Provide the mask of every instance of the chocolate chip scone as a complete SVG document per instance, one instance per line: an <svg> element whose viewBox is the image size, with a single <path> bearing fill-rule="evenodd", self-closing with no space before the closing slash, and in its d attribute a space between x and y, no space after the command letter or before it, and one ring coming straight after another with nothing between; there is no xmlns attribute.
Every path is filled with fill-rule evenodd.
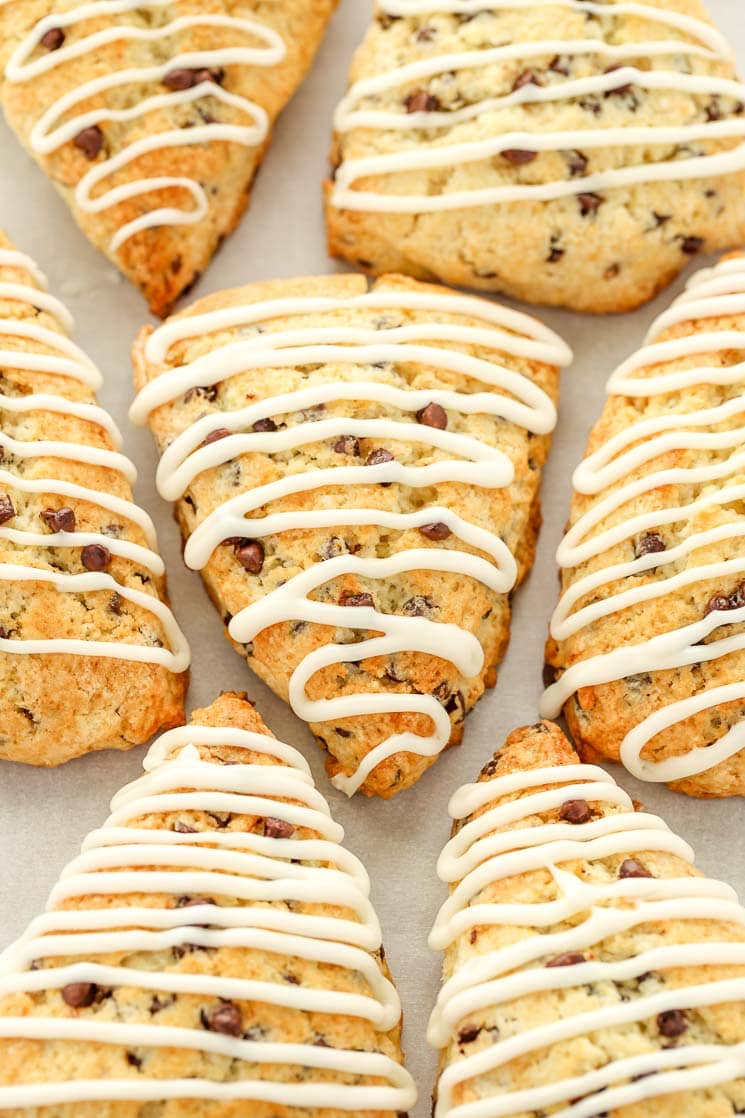
<svg viewBox="0 0 745 1118"><path fill-rule="evenodd" d="M413 1082L402 1066L400 1003L385 962L379 924L369 899L369 882L363 866L341 844L343 829L334 822L301 754L273 737L244 695L224 694L208 708L195 711L190 725L163 734L144 761L145 775L116 794L105 827L92 833L51 894L48 909L0 959L0 1110L11 1118L38 1114L48 1118L322 1118L400 1116L417 1098Z"/></svg>
<svg viewBox="0 0 745 1118"><path fill-rule="evenodd" d="M430 1022L429 1041L442 1052L434 1118L728 1118L745 1113L745 911L731 887L703 876L693 863L694 851L659 818L635 808L628 796L602 769L583 764L557 725L541 723L515 731L473 784L465 785L452 798L453 835L438 863L439 876L452 888L431 933L431 947L445 952L442 990Z"/></svg>
<svg viewBox="0 0 745 1118"><path fill-rule="evenodd" d="M105 3L58 0L0 4L0 100L9 124L67 201L82 231L144 294L153 312L162 316L203 271L224 236L235 227L245 207L274 122L306 74L337 0L187 0L109 0Z"/></svg>
<svg viewBox="0 0 745 1118"><path fill-rule="evenodd" d="M535 320L495 305L400 277L385 277L369 291L362 276L337 276L260 283L208 297L155 331L145 328L135 347L135 376L140 393L131 413L135 422L149 421L162 454L157 481L162 497L176 502L188 566L200 570L234 645L256 672L308 722L329 755L328 767L338 788L388 796L416 781L445 746L460 741L463 717L494 679L509 633L509 594L531 563L538 522L538 483L555 419L558 367L571 357L564 343Z"/></svg>
<svg viewBox="0 0 745 1118"><path fill-rule="evenodd" d="M47 293L44 278L30 259L13 249L0 231L0 758L51 766L92 750L140 745L160 729L183 723L189 649L166 600L164 569L150 517L131 501L135 467L120 451L121 437L109 414L96 405L94 391L101 379L96 367L68 336L73 323L64 305Z"/></svg>
<svg viewBox="0 0 745 1118"><path fill-rule="evenodd" d="M375 18L352 65L350 90L337 111L327 207L330 252L376 274L392 270L590 312L622 311L640 305L673 278L697 251L733 247L745 240L745 86L737 79L730 46L710 21L700 0L553 0L490 3L486 0L377 0Z"/></svg>
<svg viewBox="0 0 745 1118"><path fill-rule="evenodd" d="M745 794L745 581L743 498L745 491L745 255L735 255L696 275L685 294L651 327L648 344L619 367L610 379L607 404L590 438L587 455L574 475L575 490L568 532L558 551L563 593L552 621L547 660L558 677L543 699L542 713L553 718L562 708L582 756L621 760L634 775L701 797Z"/></svg>

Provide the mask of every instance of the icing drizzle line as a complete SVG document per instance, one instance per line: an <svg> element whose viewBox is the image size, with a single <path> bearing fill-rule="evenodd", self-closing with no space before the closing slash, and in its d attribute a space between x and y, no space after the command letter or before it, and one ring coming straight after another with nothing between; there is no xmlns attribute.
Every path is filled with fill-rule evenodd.
<svg viewBox="0 0 745 1118"><path fill-rule="evenodd" d="M189 647L170 608L158 597L121 584L104 571L68 575L29 564L1 562L0 583L42 582L52 585L58 592L75 594L108 590L151 614L166 633L170 648L110 641L64 638L22 639L0 635L0 652L16 654L61 654L104 657L159 664L174 672L185 671L190 659ZM36 532L15 527L12 520L0 524L0 538L20 547L65 549L104 546L110 554L132 561L159 579L164 573L164 563L156 551L157 541L154 526L149 516L132 502L98 490L55 478L23 478L4 468L0 460L0 486L4 493L50 494L91 503L137 524L146 536L147 547L96 532L72 531ZM122 474L131 485L137 476L134 464L120 452L121 433L107 412L95 404L71 401L61 394L37 393L16 397L0 393L0 413L55 412L84 420L104 428L117 449L109 450L67 441L19 441L0 431L3 447L16 459L53 458L104 467ZM0 363L8 368L73 378L93 390L101 383L101 375L89 359L65 334L24 319L0 318L0 336L27 340L40 347L37 353L13 348L0 350ZM46 279L29 257L14 250L0 248L0 268L25 271L34 284L0 282L0 298L21 302L52 315L62 332L73 328L72 318L61 302L46 293ZM49 348L65 355L62 359L44 352Z"/></svg>
<svg viewBox="0 0 745 1118"><path fill-rule="evenodd" d="M380 926L369 900L369 882L362 864L340 845L344 835L313 783L307 763L295 749L264 734L239 729L190 725L163 734L144 759L145 774L114 796L110 819L86 839L81 854L64 870L43 915L33 921L23 936L0 956L0 994L54 990L79 982L282 1006L311 1013L338 1014L370 1021L378 1032L395 1027L402 1013L398 995L371 953L381 948ZM246 1077L224 1083L207 1078L151 1079L140 1070L133 1079L71 1080L0 1087L0 1110L87 1101L189 1099L270 1101L280 1105L349 1110L405 1110L416 1101L416 1089L407 1071L384 1053L235 1038L205 1029L126 1022L100 1022L84 1015L0 1017L0 1037L85 1041L137 1048L183 1048L257 1064L280 1064L383 1080L378 1086L327 1082L276 1082ZM158 953L184 944L251 949L358 972L370 992L363 994L226 975L174 973L92 962L90 958L111 953ZM220 829L182 832L144 827L147 817L177 810L267 816L316 833L319 838L279 837ZM182 907L116 906L116 898L132 893L239 898L240 905L206 903ZM198 747L228 746L278 759L280 763L221 764L201 755ZM62 902L93 896L111 897L112 907L61 909ZM292 902L350 910L347 917L297 913Z"/></svg>
<svg viewBox="0 0 745 1118"><path fill-rule="evenodd" d="M424 618L384 614L370 606L333 605L309 599L314 590L336 577L349 574L376 580L419 569L463 573L502 594L516 583L516 560L499 536L467 521L453 509L429 505L409 514L363 509L322 508L254 516L269 502L326 487L379 483L422 488L443 481L460 481L488 489L510 485L513 465L501 450L472 437L407 420L302 417L302 411L342 400L371 401L412 413L433 402L458 413L499 416L541 435L552 430L557 417L550 398L526 377L499 362L499 352L565 366L572 356L560 338L528 316L471 297L416 292L376 291L351 298L283 298L180 318L157 329L147 342L146 359L158 365L176 342L230 328L264 325L260 334L222 345L187 364L165 370L141 390L129 414L135 423L144 423L152 411L183 396L191 387L214 385L246 369L293 367L330 362L362 367L359 379L329 381L265 399L237 411L212 411L177 436L162 456L157 477L158 491L168 500L180 499L196 476L249 451L272 453L341 436L417 441L448 455L420 468L396 463L300 470L225 501L199 524L186 544L185 561L191 569L203 569L220 543L233 538L258 539L284 531L358 524L402 531L436 523L446 524L454 539L484 552L486 559L456 546L415 548L386 558L362 558L350 554L315 563L233 617L228 627L232 639L246 645L271 624L293 620L381 633L355 643L330 643L310 653L292 673L288 696L294 712L305 721L324 722L357 715L418 712L431 718L434 731L428 736L408 732L392 736L371 750L355 773L336 775L334 785L352 795L380 762L402 750L433 757L445 747L452 731L449 716L435 696L391 693L358 694L311 702L305 688L311 677L326 666L409 650L449 658L467 679L478 675L483 665L483 649L471 632ZM388 328L334 324L264 332L271 319L345 310L398 310L474 316L481 325L469 326L435 320ZM419 361L433 368L458 372L485 384L489 390L471 394L441 390L404 390L369 376L377 362ZM289 412L298 419L292 426L274 431L252 432L256 422ZM473 343L496 352L489 362L435 343ZM204 444L216 430L225 436Z"/></svg>
<svg viewBox="0 0 745 1118"><path fill-rule="evenodd" d="M515 926L534 933L501 948L470 958L444 983L427 1033L431 1045L444 1049L457 1038L462 1020L527 995L565 990L591 983L628 981L650 972L684 967L745 965L745 942L707 940L658 946L626 959L607 961L592 958L594 948L610 937L659 921L720 921L745 927L745 912L730 886L705 878L620 878L608 883L592 882L562 868L560 863L662 851L693 863L693 851L659 817L634 811L631 800L600 767L578 764L524 771L462 787L451 799L450 816L460 822L491 803L484 813L465 823L445 847L438 863L438 876L455 887L439 913L429 940L432 949L443 950L474 927ZM617 1059L570 1078L457 1104L452 1099L459 1085L565 1041L652 1018L673 1009L713 1006L745 999L745 978L683 985L569 1016L497 1039L487 1047L450 1063L440 1077L435 1118L503 1118L551 1109L552 1118L588 1118L673 1093L714 1086L745 1075L745 1045L677 1044L673 1048ZM483 903L477 898L491 883L547 867L558 890L555 900L531 903ZM554 810L573 798L612 805L615 812L581 825L565 822L522 826L530 816ZM590 958L580 964L547 967L546 960L589 951ZM515 792L526 794L501 805L496 801Z"/></svg>
<svg viewBox="0 0 745 1118"><path fill-rule="evenodd" d="M569 530L556 554L561 568L574 569L621 542L650 530L695 519L696 515L744 499L745 486L729 480L743 470L745 423L719 431L716 427L745 416L745 395L742 391L717 407L693 409L640 420L616 435L581 463L574 475L575 490L599 498ZM608 394L650 398L667 393L680 393L683 401L688 389L709 384L743 386L745 361L711 367L687 359L745 349L745 330L704 330L670 341L654 341L661 332L678 323L745 313L745 255L723 261L694 275L685 292L651 327L647 345L622 364L609 379ZM577 580L563 594L552 619L551 632L555 640L565 640L596 621L643 602L675 594L706 579L729 579L745 572L745 560L737 557L737 540L745 536L745 529L737 520L709 529L692 531L675 547L600 569ZM745 633L704 642L721 627L745 621L745 607L725 611L714 609L698 621L605 654L588 657L572 665L545 693L540 708L546 717L555 717L571 696L584 686L596 686L640 673L664 671L725 656L745 649ZM745 724L739 722L714 744L692 748L688 753L657 762L640 756L651 740L687 718L723 703L745 699L744 682L708 689L660 708L629 731L621 747L621 761L638 778L658 782L673 781L703 773L738 752L745 744ZM576 608L584 597L613 582L679 562L698 549L732 540L734 558L694 566ZM633 516L603 531L597 527L629 502L665 486L702 489L693 501ZM710 449L711 463L706 465L654 469L654 460L672 450ZM681 360L681 369L645 376L650 366ZM648 472L637 472L649 462Z"/></svg>
<svg viewBox="0 0 745 1118"><path fill-rule="evenodd" d="M34 123L29 136L30 147L40 157L56 151L86 129L141 119L151 112L175 110L209 96L249 119L242 125L208 121L190 128L178 127L135 140L120 151L95 162L75 187L75 204L85 213L100 213L124 201L141 198L155 191L181 189L192 199L192 209L161 206L147 210L118 229L108 248L113 252L139 231L157 226L195 224L208 214L209 198L202 184L189 176L142 176L103 190L101 184L155 150L225 141L258 148L267 137L270 121L261 105L221 87L218 71L225 66L273 67L284 60L286 47L278 33L258 20L208 13L181 16L152 28L117 21L102 30L86 34L55 50L37 55L39 42L49 30L74 31L88 20L101 20L102 11L99 3L84 3L64 12L56 12L40 19L12 53L5 72L6 81L18 84L35 80L84 55L91 55L112 42L138 42L155 44L170 57L152 66L114 68L61 94ZM92 99L105 100L105 95L125 87L160 85L171 72L188 69L207 78L190 87L145 96L128 108L81 108ZM172 53L166 44L184 32L200 28L224 29L230 42L247 35L260 45ZM106 19L145 10L155 12L173 7L173 0L106 0Z"/></svg>
<svg viewBox="0 0 745 1118"><path fill-rule="evenodd" d="M649 159L632 165L540 184L516 183L431 194L386 192L355 188L361 179L490 160L511 150L539 153L601 148L686 145L693 141L745 138L745 120L742 116L673 126L639 126L542 132L530 129L501 132L487 139L446 144L440 140L441 131L495 111L545 104L612 92L629 84L645 90L664 89L699 95L726 96L740 103L745 97L745 83L720 77L641 67L635 61L669 58L683 54L717 63L732 61L732 49L718 30L702 19L632 0L601 4L586 0L550 0L550 6L602 17L640 16L685 37L613 45L597 38L536 40L426 57L355 82L338 107L334 125L339 135L355 130L412 132L412 145L406 149L343 160L336 172L331 201L338 209L417 214L526 200L545 201L643 183L697 179L745 170L745 140L727 151L687 158ZM374 107L379 97L414 82L425 82L440 75L502 63L522 62L558 56L596 56L607 63L603 72L579 79L562 78L545 87L531 81L501 96L486 98L456 110L381 110ZM381 12L398 17L549 7L549 0L449 0L379 0Z"/></svg>

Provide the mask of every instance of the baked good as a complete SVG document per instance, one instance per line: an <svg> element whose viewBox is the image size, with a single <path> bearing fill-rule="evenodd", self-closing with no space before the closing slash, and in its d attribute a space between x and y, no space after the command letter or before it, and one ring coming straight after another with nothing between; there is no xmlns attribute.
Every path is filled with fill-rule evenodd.
<svg viewBox="0 0 745 1118"><path fill-rule="evenodd" d="M160 729L181 724L190 650L166 601L164 569L151 519L131 501L135 467L119 450L122 439L111 417L94 402L101 375L87 356L67 337L73 322L64 305L47 293L44 278L30 258L14 250L0 231L0 758L50 766L98 748L126 748L143 743Z"/></svg>
<svg viewBox="0 0 745 1118"><path fill-rule="evenodd" d="M48 1118L337 1118L352 1114L367 1118L401 1113L416 1100L416 1089L402 1065L399 1000L385 963L378 921L369 899L369 882L362 864L341 845L343 832L314 786L307 763L295 749L275 740L244 695L224 694L208 708L195 711L190 725L165 733L145 758L145 775L118 792L105 826L91 834L52 892L48 909L0 959L0 1110L11 1118L38 1114Z"/></svg>
<svg viewBox="0 0 745 1118"><path fill-rule="evenodd" d="M157 480L162 497L176 501L188 567L200 570L234 645L259 675L306 720L329 755L327 766L338 788L388 796L414 783L446 745L460 741L463 717L494 679L509 634L509 592L530 566L538 523L538 483L555 417L558 366L571 356L561 341L536 321L501 307L399 277L384 277L369 292L362 276L338 275L261 283L207 297L154 332L146 327L135 346L135 380L140 392L130 414L134 422L149 422L162 454Z"/></svg>
<svg viewBox="0 0 745 1118"><path fill-rule="evenodd" d="M336 0L188 0L108 0L104 4L67 0L0 3L0 99L9 124L67 201L81 230L143 292L153 312L162 316L203 271L223 238L236 226L245 207L274 122L303 79L320 44Z"/></svg>
<svg viewBox="0 0 745 1118"><path fill-rule="evenodd" d="M543 698L542 713L553 718L562 708L582 757L620 760L639 779L664 782L695 796L723 796L745 793L745 579L743 553L743 416L745 406L745 255L736 255L697 275L684 295L652 325L647 344L618 368L609 381L609 397L574 479L575 490L568 532L558 551L563 593L552 621L547 660L558 678Z"/></svg>
<svg viewBox="0 0 745 1118"><path fill-rule="evenodd" d="M439 876L450 884L451 894L437 916L430 945L445 952L443 987L430 1023L429 1040L442 1051L434 1118L731 1118L745 1112L745 911L730 886L705 878L693 864L693 850L659 818L635 808L626 793L601 769L583 764L557 725L542 723L516 731L482 771L476 783L463 786L451 800L454 832L438 863Z"/></svg>
<svg viewBox="0 0 745 1118"><path fill-rule="evenodd" d="M351 87L336 113L332 181L326 186L330 252L376 274L392 270L589 312L623 311L642 304L677 274L697 251L736 247L745 239L745 86L737 79L730 45L712 25L701 0L511 0L377 0L375 18L352 64Z"/></svg>

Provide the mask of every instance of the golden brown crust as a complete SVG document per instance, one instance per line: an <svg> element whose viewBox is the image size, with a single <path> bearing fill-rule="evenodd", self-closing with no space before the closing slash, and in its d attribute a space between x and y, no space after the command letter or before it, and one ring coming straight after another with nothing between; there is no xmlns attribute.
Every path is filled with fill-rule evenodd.
<svg viewBox="0 0 745 1118"><path fill-rule="evenodd" d="M529 199L430 212L402 213L345 209L331 201L335 180L325 184L329 252L375 275L392 272L515 296L526 301L597 313L628 311L653 297L689 262L691 254L735 246L745 238L742 198L745 176L742 172L685 181L660 181L604 189L587 186L587 192L547 201ZM335 134L331 154L332 176L347 162L411 150L434 151L449 144L471 144L509 133L595 130L699 124L739 116L740 99L625 84L615 91L484 110L473 118L434 128L375 128L356 124ZM436 4L424 14L391 18L379 10L352 62L351 84L420 61L508 44L596 38L611 45L686 38L684 32L625 13L601 17L565 7L486 9L475 16L441 11ZM706 139L682 143L612 147L549 151L534 158L518 149L514 162L500 155L472 163L456 158L452 164L365 175L352 184L351 190L408 196L569 181L632 165L726 150L741 142L741 138ZM455 112L531 85L560 90L562 83L602 74L612 65L607 54L549 54L495 61L484 67L450 67L429 77L416 77L360 99L357 108L403 115L414 112ZM620 64L734 79L731 60L681 55L624 59ZM650 0L652 6L711 22L700 0Z"/></svg>
<svg viewBox="0 0 745 1118"><path fill-rule="evenodd" d="M573 611L621 592L655 584L659 580L687 572L692 582L599 618L564 640L548 640L546 657L557 678L578 662L630 645L643 646L652 637L697 623L707 616L715 596L734 594L743 576L733 573L694 580L696 567L737 560L743 546L735 528L722 539L693 549L674 562L665 562L635 576L607 581L578 600ZM588 759L620 760L621 746L629 732L655 712L718 687L739 683L745 676L745 652L737 650L668 670L641 671L607 683L580 687L564 704L564 714L580 753ZM631 498L592 528L588 538L642 514L652 516L737 485L741 472L737 458L739 444L719 449L709 442L710 433L737 430L742 417L736 412L721 421L689 423L685 428L704 436L704 443L686 448L668 447L594 496L575 492L568 527L628 483L665 470L691 470L732 463L713 481L661 485ZM643 421L713 409L737 401L745 386L736 369L734 382L696 384L689 388L649 396L610 395L588 441L586 458L618 435ZM743 517L738 502L725 501L699 508L659 527L653 524L642 534L625 537L590 560L562 570L562 592L568 592L581 577L637 558L649 539L655 551L683 546L692 534L735 526ZM712 705L679 721L654 736L642 752L642 759L657 762L684 756L697 747L714 745L745 718L745 703L737 700ZM741 751L700 773L670 783L675 789L696 797L718 797L745 794L745 753ZM734 368L742 359L742 351L734 347L644 366L643 376L669 375L690 367ZM733 314L687 320L665 330L656 341L745 329L745 314ZM743 624L726 624L726 614L707 641L741 635Z"/></svg>
<svg viewBox="0 0 745 1118"><path fill-rule="evenodd" d="M0 758L38 765L55 765L92 750L107 748L125 749L145 742L158 730L183 723L187 673L175 673L160 664L94 656L61 654L28 654L0 651ZM61 593L48 583L0 579L0 631L11 640L86 639L136 645L169 646L164 626L149 610L109 592ZM51 530L43 514L66 507L74 511L76 531L93 532L142 546L148 544L141 526L124 517L82 498L24 491L0 480L0 496L10 500L14 515L3 523L7 529L43 534ZM17 412L3 408L0 401L1 434L20 442L63 441L110 451L115 447L108 432L93 421L46 409ZM132 501L132 489L123 474L107 467L58 457L22 457L0 451L0 469L22 480L54 479ZM96 402L92 389L71 377L15 368L6 360L0 375L0 395L13 399L40 393L57 395L81 405ZM82 548L45 547L18 543L0 537L0 563L28 565L63 574L83 574ZM108 572L121 585L167 603L165 580L127 558L113 556ZM57 319L50 313L17 299L0 299L0 318L13 319L63 335ZM51 347L30 337L14 336L11 329L2 335L2 348L23 355L53 353ZM0 281L35 286L33 278L24 268L0 266ZM0 249L11 249L9 240L0 232Z"/></svg>
<svg viewBox="0 0 745 1118"><path fill-rule="evenodd" d="M627 980L605 979L525 994L467 1014L455 1023L450 1041L441 1049L440 1073L500 1042L605 1007L618 1006L680 988L681 1035L671 1041L659 1016L598 1028L527 1053L456 1085L451 1098L453 1107L506 1096L532 1088L559 1084L625 1058L661 1053L673 1045L715 1044L738 1045L745 1039L745 1003L739 1000L691 1009L683 987L742 979L745 967L726 965L658 967ZM690 919L665 918L647 921L609 935L580 952L586 963L632 961L641 953L683 944L745 944L745 931L740 923L698 917ZM557 769L552 786L562 786L561 768L579 763L578 755L558 726L546 721L514 731L478 776L479 784L536 769ZM635 849L631 852L558 861L560 868L583 884L609 887L623 877L647 875L657 879L681 880L704 875L675 852ZM745 1079L735 1078L704 1089L666 1094L629 1105L607 1108L607 1118L648 1118L653 1113L663 1118L731 1118L745 1108ZM484 923L458 935L445 952L443 980L448 980L496 952L536 935L536 927ZM544 867L490 881L474 893L468 905L546 905L562 891L548 865ZM454 833L496 807L548 790L549 783L496 797L455 824ZM558 823L566 818L558 808L522 817L511 832L518 850L520 829ZM629 812L628 806L588 798L591 821ZM581 924L577 918L562 923L541 923L540 935L547 938ZM558 957L548 951L527 966L540 968ZM547 1115L563 1108L558 1103L539 1112ZM610 899L608 905L616 909L629 902ZM540 1110L519 1111L532 1118ZM630 868L625 861L631 857L637 864ZM484 837L499 833L487 828ZM626 1080L616 1076L613 1086ZM510 971L511 979L523 970ZM561 965L573 965L567 957Z"/></svg>
<svg viewBox="0 0 745 1118"><path fill-rule="evenodd" d="M144 178L174 177L208 185L207 212L197 223L154 226L135 233L117 250L110 243L119 229L147 213L163 208L194 209L197 202L184 187L168 186L120 202L97 213L85 212L75 199L74 190L90 170L144 137L214 123L244 126L250 123L245 110L208 95L191 102L155 108L129 121L102 120L103 146L91 161L72 139L46 155L31 150L31 130L39 118L63 95L108 71L162 66L165 45L171 56L242 46L261 46L259 39L242 31L201 25L182 30L167 38L111 41L23 82L0 81L0 97L7 121L67 201L81 230L143 293L153 313L164 316L181 294L194 284L225 236L235 228L248 202L251 188L270 139L251 146L218 139L196 145L157 148L105 178L106 190ZM258 20L285 41L285 58L273 65L230 64L220 68L219 80L226 92L254 103L268 116L269 130L308 72L337 0L290 0L268 4L258 0L191 0L151 12L145 9L113 14L102 4L100 18L86 20L82 30L68 29L65 45L122 24L150 31L180 17L208 14ZM0 6L0 74L14 51L42 18L71 9L70 0L26 1ZM165 95L170 87L154 80L140 90L131 83L83 102L85 108L129 109L143 96ZM47 52L43 45L30 57L43 59Z"/></svg>
<svg viewBox="0 0 745 1118"><path fill-rule="evenodd" d="M202 1036L215 1009L228 1005L239 1014L243 1040L314 1045L356 1052L379 1052L401 1065L401 1025L379 1032L368 1019L337 1013L303 1010L256 999L217 999L210 994L165 993L133 984L97 986L92 1005L71 1009L56 989L0 996L0 1017L15 1016L81 1020L96 1023L141 1024L196 1030ZM69 1080L208 1079L219 1082L258 1080L297 1084L311 1077L317 1082L370 1084L370 1075L313 1071L298 1065L274 1065L213 1054L200 1049L102 1043L75 1039L42 1040L0 1039L0 1099L2 1087ZM329 965L310 958L247 947L225 946L205 948L186 944L150 951L119 950L85 956L85 961L179 976L234 978L371 996L364 974L344 965ZM3 1110L11 1118L248 1118L348 1118L349 1110L256 1101L219 1101L179 1098L160 1102L100 1101ZM209 812L191 808L167 813L149 813L130 819L126 825L138 828L258 835L266 834L266 818L249 812L217 818ZM241 729L273 737L245 694L226 692L208 707L192 712L192 724ZM184 906L195 897L145 891L113 895L82 895L60 902L54 909L84 911L112 906L166 909ZM259 751L219 745L198 746L201 760L226 765L226 772L239 774L242 765L284 767L286 763ZM261 906L297 914L359 920L352 910L327 902L273 900ZM209 904L233 906L252 904L229 893L200 892ZM295 840L319 838L318 832L298 825L291 836ZM360 1118L391 1118L391 1110L355 1110ZM44 958L43 967L63 966L80 959L58 956ZM391 979L382 948L371 955L382 974ZM273 795L278 811L288 799ZM331 861L324 863L329 870L340 868ZM235 791L244 790L236 778Z"/></svg>
<svg viewBox="0 0 745 1118"><path fill-rule="evenodd" d="M451 746L461 740L463 717L496 678L496 665L504 654L509 634L510 600L473 579L452 573L416 569L398 577L373 580L345 574L319 589L320 600L336 601L343 594L371 593L382 612L411 614L458 625L477 636L485 651L484 667L477 677L465 680L447 659L408 651L361 661L362 674L348 665L333 665L314 674L307 691L312 700L368 692L435 694L451 716ZM537 496L540 472L548 451L548 438L496 417L453 412L449 426L500 448L514 464L515 479L508 488L483 488L460 482L442 482L427 488L426 504L448 506L472 523L500 536L517 557L520 578L531 564L539 518ZM287 532L263 540L267 561L259 576L243 572L230 547L218 547L202 572L208 590L226 624L243 608L272 591L281 581L335 553L380 557L427 544L417 530L385 531L375 525ZM305 372L294 368L262 369L236 374L208 394L192 393L154 411L149 420L161 450L200 416L234 410L243 404L333 379L373 379L420 389L448 388L466 392L483 390L483 384L461 374L411 362L366 367L339 361ZM359 456L353 459L334 451L334 440L298 447L288 454L244 454L220 468L202 471L177 504L177 518L185 538L223 501L304 466L321 468L363 462L372 450L383 446L404 464L417 465L448 456L426 444L371 438L360 440ZM400 732L430 733L431 720L423 714L400 713L351 717L312 725L321 745L329 751L328 772L352 774L375 745ZM287 701L290 674L309 653L330 643L335 636L328 625L277 623L256 636L249 648L237 647L256 673ZM345 298L367 290L362 276L339 275L255 284L205 298L183 313L187 316L277 298L300 295ZM411 512L423 498L404 485L357 484L342 490L330 486L274 501L264 511L308 510L341 506ZM161 367L150 363L144 351L151 331L146 327L134 348L135 382L138 390L175 365L181 365L240 337L234 328L175 344ZM401 751L378 765L361 786L365 793L389 796L413 784L435 759ZM292 318L297 328L340 322L380 329L380 310L344 309ZM524 374L555 400L558 388L557 369L534 360L500 352L496 360ZM411 419L404 412L358 400L335 400L325 406L324 417L347 416L357 419L381 415L395 419ZM378 280L373 291L444 293L442 289L395 275ZM391 309L385 312L386 326L433 320L433 312ZM459 342L456 350L494 360L494 351ZM436 320L474 325L476 320L436 311ZM296 413L280 419L283 427L300 421ZM438 546L471 547L454 538ZM286 319L271 321L271 329L285 329Z"/></svg>

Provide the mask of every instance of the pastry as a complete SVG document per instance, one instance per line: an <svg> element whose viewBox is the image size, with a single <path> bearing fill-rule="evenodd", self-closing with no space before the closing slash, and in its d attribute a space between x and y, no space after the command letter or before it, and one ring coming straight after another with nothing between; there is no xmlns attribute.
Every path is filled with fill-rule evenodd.
<svg viewBox="0 0 745 1118"><path fill-rule="evenodd" d="M393 271L590 312L625 311L647 301L699 252L735 246L745 240L745 86L737 79L730 45L711 23L700 0L491 0L377 0L375 18L352 65L351 87L336 113L332 182L327 185L329 251L375 274Z"/></svg>
<svg viewBox="0 0 745 1118"><path fill-rule="evenodd" d="M431 934L431 947L445 952L444 983L430 1023L429 1040L442 1054L434 1118L731 1118L745 1112L745 911L731 887L703 876L693 863L693 850L658 817L635 809L627 794L601 769L583 763L555 724L541 723L516 731L482 771L477 783L465 785L452 797L453 835L438 863L439 876L452 887Z"/></svg>
<svg viewBox="0 0 745 1118"><path fill-rule="evenodd" d="M647 344L619 367L610 379L607 404L590 438L587 455L577 470L569 529L558 551L563 593L552 621L547 658L557 678L544 697L541 713L554 718L562 708L582 757L620 760L639 779L661 782L698 797L745 794L745 568L741 501L745 490L745 255L735 255L698 274L682 297L652 325Z"/></svg>
<svg viewBox="0 0 745 1118"><path fill-rule="evenodd" d="M402 1066L399 1000L385 963L378 921L369 899L369 882L362 864L341 845L343 829L333 821L300 753L273 738L245 696L224 694L208 708L195 711L191 725L166 732L147 754L144 775L118 793L105 826L91 834L52 892L47 910L0 959L0 1111L9 1118L33 1115L56 1118L288 1118L401 1115L417 1098L413 1082Z"/></svg>
<svg viewBox="0 0 745 1118"><path fill-rule="evenodd" d="M253 0L111 0L103 4L69 0L0 3L0 98L9 124L64 197L83 232L143 292L153 312L164 316L180 294L196 281L225 235L235 227L244 209L275 120L306 74L337 0L286 0L270 3Z"/></svg>
<svg viewBox="0 0 745 1118"><path fill-rule="evenodd" d="M369 292L362 276L340 275L259 283L205 298L155 331L145 328L134 349L137 398L130 417L150 424L162 455L157 478L160 495L176 502L188 567L200 570L235 647L256 671L310 726L329 755L328 768L338 788L388 796L414 783L446 745L459 742L464 715L496 677L495 669L509 637L509 593L530 565L538 523L537 487L555 417L558 366L571 357L561 341L535 320L498 306L399 277L383 277Z"/></svg>
<svg viewBox="0 0 745 1118"><path fill-rule="evenodd" d="M111 417L94 402L101 375L86 355L68 338L73 322L64 305L47 293L44 278L31 259L13 249L0 232L0 758L51 766L92 750L140 745L160 729L181 724L190 650L166 601L164 569L150 517L131 501L135 467L120 451L121 437Z"/></svg>

